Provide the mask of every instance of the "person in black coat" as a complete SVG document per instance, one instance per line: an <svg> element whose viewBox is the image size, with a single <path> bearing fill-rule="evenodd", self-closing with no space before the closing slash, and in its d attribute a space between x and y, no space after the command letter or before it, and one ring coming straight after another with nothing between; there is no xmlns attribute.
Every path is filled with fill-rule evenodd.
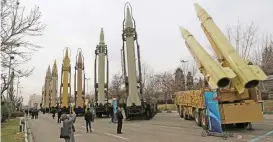
<svg viewBox="0 0 273 142"><path fill-rule="evenodd" d="M123 119L123 115L121 110L120 107L117 111L117 121L118 119L117 128L117 134L122 134L121 130L122 128Z"/></svg>
<svg viewBox="0 0 273 142"><path fill-rule="evenodd" d="M62 110L60 109L58 109L57 116L58 116L57 123L61 123L61 120L60 119L62 114Z"/></svg>
<svg viewBox="0 0 273 142"><path fill-rule="evenodd" d="M93 114L94 113L90 112L90 108L87 108L87 110L85 114L86 128L87 134L88 132L88 127L91 134L92 131L91 126L91 121L93 121L94 120L93 115Z"/></svg>

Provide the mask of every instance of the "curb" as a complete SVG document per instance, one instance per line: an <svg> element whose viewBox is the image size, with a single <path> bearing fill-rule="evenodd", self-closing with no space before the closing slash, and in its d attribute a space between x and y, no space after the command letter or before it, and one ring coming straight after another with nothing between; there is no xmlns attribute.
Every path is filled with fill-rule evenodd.
<svg viewBox="0 0 273 142"><path fill-rule="evenodd" d="M28 124L27 120L28 121L26 117L25 116L25 121L24 130L24 134L25 142L28 142L28 138L27 127L27 122Z"/></svg>
<svg viewBox="0 0 273 142"><path fill-rule="evenodd" d="M30 127L28 120L29 121L28 115L26 118L25 116L25 142L34 142L34 141Z"/></svg>

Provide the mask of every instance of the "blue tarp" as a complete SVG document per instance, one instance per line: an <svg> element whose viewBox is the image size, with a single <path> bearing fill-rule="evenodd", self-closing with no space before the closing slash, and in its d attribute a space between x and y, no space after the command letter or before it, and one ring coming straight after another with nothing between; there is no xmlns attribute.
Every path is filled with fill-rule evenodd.
<svg viewBox="0 0 273 142"><path fill-rule="evenodd" d="M207 114L209 125L209 131L212 132L222 133L221 120L221 118L218 105L217 93L215 92L204 92L204 96L205 100Z"/></svg>

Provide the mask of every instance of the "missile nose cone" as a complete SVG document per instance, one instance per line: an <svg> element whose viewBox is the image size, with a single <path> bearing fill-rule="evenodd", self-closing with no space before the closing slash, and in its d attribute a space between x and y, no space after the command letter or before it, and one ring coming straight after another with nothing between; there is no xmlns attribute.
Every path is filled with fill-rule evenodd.
<svg viewBox="0 0 273 142"><path fill-rule="evenodd" d="M77 64L78 63L82 63L82 55L81 51L79 51L78 58Z"/></svg>
<svg viewBox="0 0 273 142"><path fill-rule="evenodd" d="M128 27L133 27L132 15L131 17L131 15L129 6L127 6L126 19L126 21L125 26Z"/></svg>
<svg viewBox="0 0 273 142"><path fill-rule="evenodd" d="M50 66L49 64L47 71L46 76L50 76L51 72Z"/></svg>
<svg viewBox="0 0 273 142"><path fill-rule="evenodd" d="M57 68L56 59L55 59L52 70L52 73L57 73Z"/></svg>
<svg viewBox="0 0 273 142"><path fill-rule="evenodd" d="M99 44L104 44L104 35L103 28L101 28L100 36L100 40Z"/></svg>
<svg viewBox="0 0 273 142"><path fill-rule="evenodd" d="M208 16L208 14L205 9L200 6L200 5L196 3L194 4L195 10L196 12L199 19L200 19L201 16L205 14L207 14Z"/></svg>
<svg viewBox="0 0 273 142"><path fill-rule="evenodd" d="M179 27L181 33L183 38L185 39L189 36L192 34L188 32L188 30L182 27Z"/></svg>
<svg viewBox="0 0 273 142"><path fill-rule="evenodd" d="M65 54L65 58L66 58L70 57L68 55L68 49L67 47Z"/></svg>
<svg viewBox="0 0 273 142"><path fill-rule="evenodd" d="M54 61L54 66L58 66L56 64L56 58Z"/></svg>

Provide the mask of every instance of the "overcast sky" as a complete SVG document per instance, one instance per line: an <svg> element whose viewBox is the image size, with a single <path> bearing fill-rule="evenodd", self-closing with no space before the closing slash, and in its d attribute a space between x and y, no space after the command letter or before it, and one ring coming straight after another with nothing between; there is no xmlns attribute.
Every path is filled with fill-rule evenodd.
<svg viewBox="0 0 273 142"><path fill-rule="evenodd" d="M110 76L115 73L121 70L120 51L122 44L121 34L122 32L122 23L124 16L124 5L128 0L21 0L21 4L31 9L35 5L39 6L42 13L42 22L47 25L42 37L32 38L32 41L45 47L35 53L32 60L25 67L31 67L35 66L35 71L30 77L21 79L22 90L25 104L28 102L29 95L34 94L41 95L43 85L46 71L48 65L52 66L55 59L57 60L59 79L60 81L61 68L64 47L70 47L71 51L71 55L72 75L74 75L74 71L76 52L78 48L82 48L85 59L86 75L92 79L89 82L89 91L93 86L94 50L99 41L100 28L104 28L105 36L105 41L108 46L108 50L110 62ZM222 31L226 31L226 25L236 25L239 19L241 24L248 24L253 21L259 28L261 33L273 33L273 17L272 0L129 0L133 9L133 15L136 21L137 29L141 51L141 57L142 61L149 65L156 72L160 72L168 70L173 70L180 65L180 59L193 60L186 47L179 31L178 26L182 26L190 31L195 37L204 47L208 46L208 42L202 30L194 9L194 2L198 2L212 17Z"/></svg>

